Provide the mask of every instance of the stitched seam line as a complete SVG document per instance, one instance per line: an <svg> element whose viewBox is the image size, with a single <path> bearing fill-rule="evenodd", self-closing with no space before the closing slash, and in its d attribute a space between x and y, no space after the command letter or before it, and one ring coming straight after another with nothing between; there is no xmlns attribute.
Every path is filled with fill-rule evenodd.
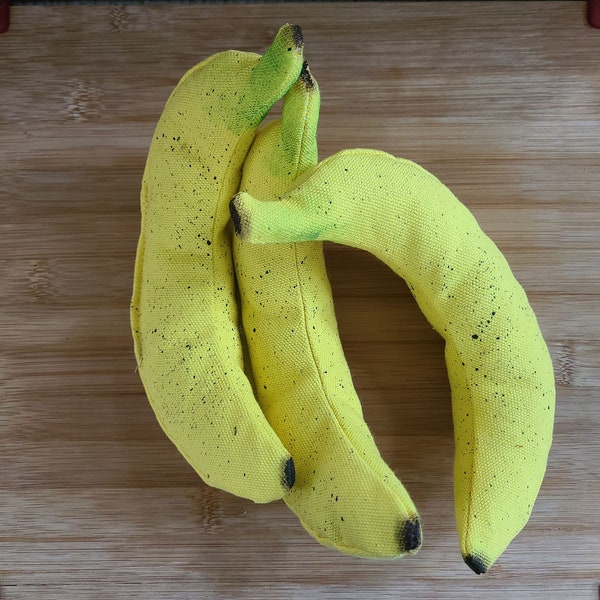
<svg viewBox="0 0 600 600"><path fill-rule="evenodd" d="M300 284L299 287L303 310L303 322L311 353L312 362L318 374L322 392L329 409L341 431L347 433L339 418L338 413L332 403L327 392L324 380L316 358L316 355L308 326L308 321L306 313L306 304L303 291L303 286ZM399 496L390 490L388 491L389 495L397 500L401 505L407 514L414 514L414 508L409 503L411 502L407 491L401 483L405 493ZM298 244L294 244L294 251L297 279L300 283L300 271L298 252ZM373 471L372 467L365 459L360 452L356 451L355 456L366 466L369 471ZM306 126L302 134L299 156L300 157L305 144ZM298 175L300 159L298 159L294 175L295 179ZM354 445L346 434L346 438L353 449ZM305 111L305 116L308 111L308 102ZM405 501L408 497L408 503ZM352 387L355 394L354 387Z"/></svg>

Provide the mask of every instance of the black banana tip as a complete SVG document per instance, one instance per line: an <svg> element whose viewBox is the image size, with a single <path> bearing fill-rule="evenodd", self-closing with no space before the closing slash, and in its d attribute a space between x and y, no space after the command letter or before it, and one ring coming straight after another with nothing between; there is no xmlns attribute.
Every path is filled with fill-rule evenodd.
<svg viewBox="0 0 600 600"><path fill-rule="evenodd" d="M286 460L284 464L283 475L282 481L284 486L287 490L290 490L294 484L295 480L295 465L293 460L290 456L290 458Z"/></svg>
<svg viewBox="0 0 600 600"><path fill-rule="evenodd" d="M486 573L488 568L484 560L476 555L470 554L463 557L466 564L477 574L482 574Z"/></svg>
<svg viewBox="0 0 600 600"><path fill-rule="evenodd" d="M236 205L236 201L238 196L236 194L230 202L229 209L234 228L236 235L240 235L242 231L241 217Z"/></svg>
<svg viewBox="0 0 600 600"><path fill-rule="evenodd" d="M308 62L304 61L300 74L300 79L304 85L307 90L315 90L315 81L312 77L310 73Z"/></svg>
<svg viewBox="0 0 600 600"><path fill-rule="evenodd" d="M300 26L296 25L291 25L292 37L297 50L302 49L304 44L302 31Z"/></svg>
<svg viewBox="0 0 600 600"><path fill-rule="evenodd" d="M399 539L401 550L404 552L414 552L420 548L422 541L421 526L418 517L403 523L399 532Z"/></svg>

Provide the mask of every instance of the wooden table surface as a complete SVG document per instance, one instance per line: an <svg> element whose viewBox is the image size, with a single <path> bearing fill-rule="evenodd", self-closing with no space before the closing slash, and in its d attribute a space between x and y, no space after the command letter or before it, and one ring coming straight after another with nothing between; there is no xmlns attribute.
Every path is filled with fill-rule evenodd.
<svg viewBox="0 0 600 600"><path fill-rule="evenodd" d="M586 26L584 2L446 2L440 3L348 4L15 6L10 31L0 38L0 328L0 474L0 596L2 600L43 599L317 598L596 599L600 583L600 376L600 266L600 31ZM306 55L322 88L321 157L351 146L375 147L420 162L451 187L504 252L529 296L551 349L558 387L555 439L546 477L530 522L486 576L475 576L461 560L455 527L452 483L453 441L450 402L442 341L425 321L403 281L370 255L338 245L326 248L342 338L367 420L386 460L403 479L422 515L425 542L418 555L397 561L370 561L344 556L313 541L282 502L259 506L204 485L158 427L135 369L128 314L139 219L138 193L147 147L167 95L188 68L214 52L231 48L263 52L278 27L287 20L303 26Z"/></svg>

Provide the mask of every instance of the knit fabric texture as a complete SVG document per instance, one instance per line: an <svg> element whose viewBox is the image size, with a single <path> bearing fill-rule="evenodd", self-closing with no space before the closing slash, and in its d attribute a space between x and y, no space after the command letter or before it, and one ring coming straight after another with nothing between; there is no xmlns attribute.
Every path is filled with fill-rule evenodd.
<svg viewBox="0 0 600 600"><path fill-rule="evenodd" d="M375 150L345 150L325 160L302 176L300 183L275 204L241 193L233 201L231 207L239 236L253 243L282 243L325 240L358 247L373 253L405 279L425 316L446 341L446 361L451 388L455 439L455 507L461 550L466 562L477 572L485 572L527 522L543 478L552 437L555 393L552 363L535 316L524 291L512 273L504 256L478 225L472 214L439 180L418 165Z"/></svg>
<svg viewBox="0 0 600 600"><path fill-rule="evenodd" d="M234 257L245 333L248 344L258 400L269 422L293 457L296 468L296 483L283 500L297 515L308 532L322 543L358 556L389 558L416 551L420 545L421 533L417 512L405 489L381 457L365 421L339 338L332 297L321 242L277 245L253 245L238 238L234 242ZM241 189L276 202L303 171L317 164L316 136L319 108L318 85L306 69L285 97L281 121L272 122L258 134L245 161Z"/></svg>
<svg viewBox="0 0 600 600"><path fill-rule="evenodd" d="M270 107L287 92L299 75L303 63L302 42L298 27L287 25L281 28L271 46L262 57L251 53L230 51L214 55L185 74L168 100L154 132L143 178L141 201L142 222L136 260L131 321L139 372L151 405L162 428L199 475L210 485L262 503L283 497L294 481L294 466L290 455L269 425L257 403L244 371L232 260L228 202L239 186L242 166L257 129Z"/></svg>

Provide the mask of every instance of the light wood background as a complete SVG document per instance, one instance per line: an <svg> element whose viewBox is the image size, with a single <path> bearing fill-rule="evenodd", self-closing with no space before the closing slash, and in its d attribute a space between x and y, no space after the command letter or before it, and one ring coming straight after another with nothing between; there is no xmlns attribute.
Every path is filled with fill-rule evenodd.
<svg viewBox="0 0 600 600"><path fill-rule="evenodd" d="M0 38L0 435L0 597L4 600L271 598L598 599L600 580L600 329L600 32L585 25L585 2L470 2L363 4L13 6L11 30ZM450 185L504 252L529 295L551 349L558 386L555 438L546 478L530 522L487 575L476 577L461 560L454 522L452 480L453 441L449 393L441 339L432 332L402 281L375 259L354 249L326 246L343 340L367 418L386 460L403 479L421 512L425 539L418 555L394 562L357 560L320 546L308 536L282 502L259 506L205 486L163 435L146 400L135 367L127 318L139 221L138 194L147 146L167 95L188 68L214 52L231 48L263 52L278 27L287 20L303 26L306 55L322 88L321 156L354 146L376 147L420 162Z"/></svg>

